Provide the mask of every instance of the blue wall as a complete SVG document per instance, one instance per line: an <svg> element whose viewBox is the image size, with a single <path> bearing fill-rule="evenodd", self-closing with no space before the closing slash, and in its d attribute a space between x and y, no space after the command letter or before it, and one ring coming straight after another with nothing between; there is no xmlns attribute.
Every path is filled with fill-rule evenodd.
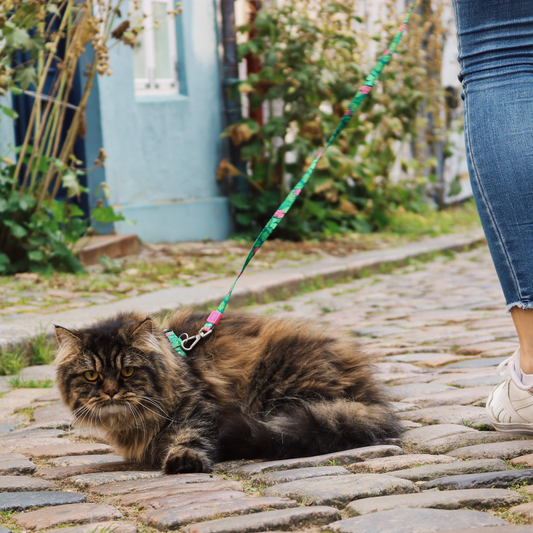
<svg viewBox="0 0 533 533"><path fill-rule="evenodd" d="M14 123L12 119L3 113L0 113L0 157L8 156L15 161L16 156L8 147L9 144L15 145L14 134ZM0 97L0 105L4 106L11 107L11 98L4 95Z"/></svg>
<svg viewBox="0 0 533 533"><path fill-rule="evenodd" d="M144 240L149 242L212 239L218 240L227 238L231 228L227 199L221 195L215 179L216 168L222 156L222 142L219 136L222 129L222 102L215 0L184 0L181 20L177 20L180 67L180 95L136 97L134 93L133 62L132 49L121 44L110 51L113 76L98 76L99 118L96 107L87 117L87 123L101 132L104 149L108 155L105 171L105 180L113 192L109 202L118 207L127 218L137 222L133 228L125 223L116 224L117 233L135 232Z"/></svg>

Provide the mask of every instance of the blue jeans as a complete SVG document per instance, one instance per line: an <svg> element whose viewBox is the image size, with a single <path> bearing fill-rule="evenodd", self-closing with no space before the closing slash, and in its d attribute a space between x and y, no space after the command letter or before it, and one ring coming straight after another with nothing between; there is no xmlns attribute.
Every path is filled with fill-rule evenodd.
<svg viewBox="0 0 533 533"><path fill-rule="evenodd" d="M460 79L462 83L465 106L465 138L470 177L479 214L509 310L515 306L524 309L533 309L533 0L453 0L459 44Z"/></svg>

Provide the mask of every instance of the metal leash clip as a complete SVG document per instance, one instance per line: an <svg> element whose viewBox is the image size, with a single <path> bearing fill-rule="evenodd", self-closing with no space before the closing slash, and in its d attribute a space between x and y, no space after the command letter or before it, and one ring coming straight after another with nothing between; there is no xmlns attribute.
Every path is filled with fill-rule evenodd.
<svg viewBox="0 0 533 533"><path fill-rule="evenodd" d="M203 327L198 334L194 336L188 336L188 334L184 333L180 335L181 342L181 346L183 350L189 351L203 338L207 336L212 333L212 329L206 330L205 331ZM187 346L186 343L191 342L191 344Z"/></svg>

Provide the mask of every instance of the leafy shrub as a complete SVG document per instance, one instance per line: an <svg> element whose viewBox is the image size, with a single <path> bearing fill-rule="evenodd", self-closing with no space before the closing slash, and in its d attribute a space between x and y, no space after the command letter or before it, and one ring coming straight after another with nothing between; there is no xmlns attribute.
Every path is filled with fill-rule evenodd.
<svg viewBox="0 0 533 533"><path fill-rule="evenodd" d="M377 35L367 33L362 19L354 14L352 8L338 1L322 0L286 0L281 8L260 10L255 21L255 30L249 25L240 28L241 34L250 37L238 47L241 59L250 54L261 59L261 71L233 85L233 97L245 94L252 110L261 108L266 116L264 123L248 118L230 126L224 132L239 149L246 164L245 176L249 184L249 191L230 195L237 222L246 233L257 234L333 132L352 97L396 31L398 17L389 9L391 24L383 23ZM350 231L365 232L385 228L398 206L417 213L427 201L424 192L432 178L435 162L432 153L441 128L440 115L444 102L440 81L441 48L444 32L440 23L442 2L438 0L437 6L414 16L399 48L360 110L320 161L310 181L278 230L278 236L294 239L320 234L333 234ZM415 149L416 158L402 162L404 178L395 184L390 178L391 170L398 158L398 150L404 140L409 140ZM236 176L240 172L224 160L219 167L218 178Z"/></svg>
<svg viewBox="0 0 533 533"><path fill-rule="evenodd" d="M128 3L124 0L85 0L1 0L0 8L0 95L29 93L34 99L22 145L12 149L17 161L0 153L0 274L27 270L60 269L76 271L82 268L72 251L72 245L89 230L95 231L98 225L125 219L103 203L109 192L105 189L87 221L76 201L87 191L79 181L88 169L82 169L74 154L75 141L84 133L87 102L97 75L111 75L108 50L121 42L133 47L142 28L143 17L130 22L131 13L123 17L121 10L127 11ZM80 68L84 69L85 84L78 95L73 94L74 78ZM0 113L16 121L17 113L8 106L0 105ZM105 166L106 153L101 149L94 166ZM58 191L66 190L66 201L58 201ZM168 14L175 17L181 10L179 6ZM138 8L136 0L133 7Z"/></svg>

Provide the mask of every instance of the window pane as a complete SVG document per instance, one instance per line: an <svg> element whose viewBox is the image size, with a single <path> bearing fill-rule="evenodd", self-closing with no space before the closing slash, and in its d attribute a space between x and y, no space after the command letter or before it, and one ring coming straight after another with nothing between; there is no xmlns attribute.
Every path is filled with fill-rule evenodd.
<svg viewBox="0 0 533 533"><path fill-rule="evenodd" d="M144 34L139 34L136 39L136 42L134 46L134 75L135 79L144 79L148 78L147 74L146 63L146 52L143 40L144 40Z"/></svg>
<svg viewBox="0 0 533 533"><path fill-rule="evenodd" d="M155 79L167 79L172 78L170 59L170 48L168 26L168 17L167 12L168 6L167 2L153 2L154 10L153 14L154 20L154 34L155 56Z"/></svg>
<svg viewBox="0 0 533 533"><path fill-rule="evenodd" d="M145 32L141 30L141 33L137 35L136 41L133 52L134 60L134 79L144 79L148 78L147 70L146 57ZM140 26L144 25L142 11L138 10L133 10L131 19L133 26Z"/></svg>

